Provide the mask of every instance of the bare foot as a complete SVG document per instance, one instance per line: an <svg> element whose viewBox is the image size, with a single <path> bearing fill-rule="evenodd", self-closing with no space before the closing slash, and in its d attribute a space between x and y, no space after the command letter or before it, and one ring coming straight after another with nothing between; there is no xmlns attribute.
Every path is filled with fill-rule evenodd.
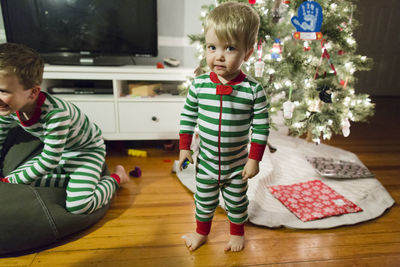
<svg viewBox="0 0 400 267"><path fill-rule="evenodd" d="M185 241L186 245L190 251L194 251L195 250L205 243L207 241L207 237L208 236L199 234L196 232L186 235L181 237L186 240Z"/></svg>
<svg viewBox="0 0 400 267"><path fill-rule="evenodd" d="M225 246L225 251L229 251L236 252L243 250L244 246L244 236L231 235L230 238L230 239L226 247Z"/></svg>
<svg viewBox="0 0 400 267"><path fill-rule="evenodd" d="M115 169L114 173L118 175L120 178L120 184L123 184L129 182L129 178L126 172L124 167L121 165L117 165L115 168Z"/></svg>

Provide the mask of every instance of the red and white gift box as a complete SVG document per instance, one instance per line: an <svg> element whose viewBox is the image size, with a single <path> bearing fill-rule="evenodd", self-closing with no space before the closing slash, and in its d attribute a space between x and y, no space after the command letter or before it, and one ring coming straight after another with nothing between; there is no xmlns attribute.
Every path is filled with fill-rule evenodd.
<svg viewBox="0 0 400 267"><path fill-rule="evenodd" d="M342 214L353 213L362 211L362 209L352 202L347 199L319 180L314 180L310 181L289 185L283 185L269 186L268 188L274 197L278 199L283 204L302 221L309 221Z"/></svg>

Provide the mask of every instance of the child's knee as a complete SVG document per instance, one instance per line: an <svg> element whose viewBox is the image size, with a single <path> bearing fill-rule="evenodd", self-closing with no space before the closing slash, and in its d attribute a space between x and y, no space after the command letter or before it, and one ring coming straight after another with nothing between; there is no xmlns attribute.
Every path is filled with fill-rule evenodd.
<svg viewBox="0 0 400 267"><path fill-rule="evenodd" d="M78 215L83 214L90 214L94 211L93 204L94 203L86 203L82 205L78 205L77 207L76 203L66 201L66 210L70 213Z"/></svg>

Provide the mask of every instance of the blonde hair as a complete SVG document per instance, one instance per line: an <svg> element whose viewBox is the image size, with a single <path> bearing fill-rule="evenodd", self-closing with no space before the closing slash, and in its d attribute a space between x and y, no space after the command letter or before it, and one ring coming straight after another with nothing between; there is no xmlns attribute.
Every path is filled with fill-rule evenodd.
<svg viewBox="0 0 400 267"><path fill-rule="evenodd" d="M22 86L23 84L25 91L41 84L43 79L44 61L38 53L32 49L26 46L21 44L11 43L4 43L0 45L0 71L10 75L13 74L17 76Z"/></svg>
<svg viewBox="0 0 400 267"><path fill-rule="evenodd" d="M205 20L204 29L205 35L210 29L214 29L215 33L220 40L229 41L239 41L243 38L247 50L252 48L256 42L260 23L260 17L253 8L246 4L237 2L225 2L212 10Z"/></svg>

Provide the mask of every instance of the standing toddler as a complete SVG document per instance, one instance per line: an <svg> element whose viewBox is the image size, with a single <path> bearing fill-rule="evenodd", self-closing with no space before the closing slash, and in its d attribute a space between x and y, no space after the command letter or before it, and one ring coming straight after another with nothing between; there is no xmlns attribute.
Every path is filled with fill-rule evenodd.
<svg viewBox="0 0 400 267"><path fill-rule="evenodd" d="M206 60L211 72L199 76L195 78L189 90L180 123L180 151L179 160L180 166L187 159L193 163L190 147L193 133L197 124L199 129L200 145L196 169L196 191L195 195L196 219L197 226L196 231L184 237L187 247L191 250L195 250L206 242L209 233L214 212L218 205L220 191L224 199L230 226L230 239L225 250L236 251L242 250L244 246L244 224L248 218L247 180L255 176L259 171L259 162L262 158L266 146L269 128L266 96L262 87L252 78L241 72L241 66L243 62L248 60L253 52L257 37L260 21L259 16L250 5L234 2L226 2L213 9L206 19L204 27L206 46ZM249 133L250 135L250 149L248 153Z"/></svg>

